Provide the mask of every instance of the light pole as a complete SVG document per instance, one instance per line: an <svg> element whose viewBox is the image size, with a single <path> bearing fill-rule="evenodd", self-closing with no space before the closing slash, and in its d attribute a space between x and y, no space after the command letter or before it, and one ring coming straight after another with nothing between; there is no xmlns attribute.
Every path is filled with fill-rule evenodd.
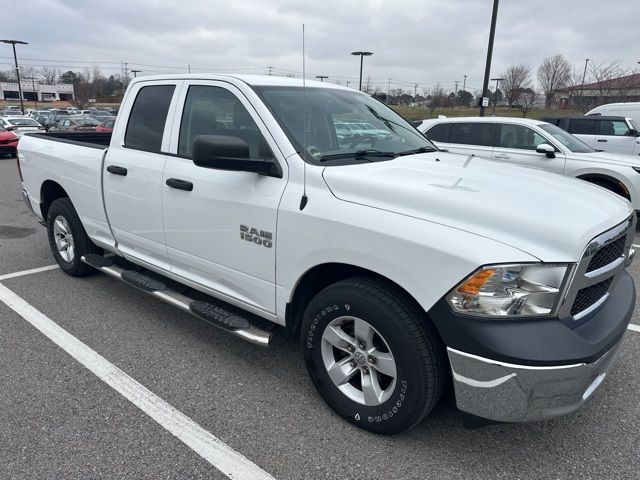
<svg viewBox="0 0 640 480"><path fill-rule="evenodd" d="M320 79L320 80L322 83L324 79L328 79L330 77L322 75L318 75L314 77Z"/></svg>
<svg viewBox="0 0 640 480"><path fill-rule="evenodd" d="M139 70L133 69L130 71L134 74L134 78L137 78L137 73L141 73L143 71Z"/></svg>
<svg viewBox="0 0 640 480"><path fill-rule="evenodd" d="M18 86L19 92L20 102L22 114L24 114L24 107L22 90L20 80L19 69L17 60L16 49L15 45L18 44L25 45L29 44L27 42L16 40L0 40L0 42L7 44L11 44L13 49L14 59Z"/></svg>
<svg viewBox="0 0 640 480"><path fill-rule="evenodd" d="M494 78L490 80L492 81L496 81L496 88L494 92L494 103L493 107L492 116L495 116L495 113L497 101L497 93L499 82L505 80L502 78Z"/></svg>
<svg viewBox="0 0 640 480"><path fill-rule="evenodd" d="M463 83L463 89L461 90L466 91L466 85L467 75L463 75L464 78Z"/></svg>
<svg viewBox="0 0 640 480"><path fill-rule="evenodd" d="M586 73L589 60L588 58L586 59L585 60L585 65L583 73L582 83L582 87L584 87L584 85L586 77Z"/></svg>
<svg viewBox="0 0 640 480"><path fill-rule="evenodd" d="M350 81L346 81L346 87L348 88L350 83L352 83Z"/></svg>
<svg viewBox="0 0 640 480"><path fill-rule="evenodd" d="M38 103L37 105L38 99L38 95L35 86L35 77L28 77L30 78L25 78L25 80L32 80L32 87L34 92L35 98L35 110L39 109L38 108Z"/></svg>
<svg viewBox="0 0 640 480"><path fill-rule="evenodd" d="M486 62L485 68L485 72L482 91L484 97L488 96L488 88L490 73L495 33L499 0L494 0L492 16ZM480 109L480 115L482 118L485 114L485 107L481 102Z"/></svg>
<svg viewBox="0 0 640 480"><path fill-rule="evenodd" d="M355 51L350 54L356 56L360 56L360 65L359 86L359 90L362 91L362 83L363 61L363 57L365 56L369 56L373 55L373 52L363 51Z"/></svg>

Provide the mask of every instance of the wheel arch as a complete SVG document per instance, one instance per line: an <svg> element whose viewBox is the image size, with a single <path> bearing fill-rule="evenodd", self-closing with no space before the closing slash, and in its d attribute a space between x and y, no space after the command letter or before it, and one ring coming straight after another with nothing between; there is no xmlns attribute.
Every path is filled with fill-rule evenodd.
<svg viewBox="0 0 640 480"><path fill-rule="evenodd" d="M341 280L353 277L372 277L386 282L394 286L421 310L426 313L424 309L411 293L396 282L386 276L372 270L352 264L333 262L329 262L314 266L301 275L293 288L290 300L286 306L285 318L287 330L294 334L298 333L305 307L312 298L323 289Z"/></svg>
<svg viewBox="0 0 640 480"><path fill-rule="evenodd" d="M630 190L624 181L614 176L600 173L584 173L575 177L577 178L592 183L597 184L597 181L606 183L611 185L614 192L622 196L628 200L631 200L631 195Z"/></svg>
<svg viewBox="0 0 640 480"><path fill-rule="evenodd" d="M48 212L51 205L56 199L69 197L69 195L61 185L55 181L51 180L47 180L43 182L40 191L40 207L42 218L46 221Z"/></svg>

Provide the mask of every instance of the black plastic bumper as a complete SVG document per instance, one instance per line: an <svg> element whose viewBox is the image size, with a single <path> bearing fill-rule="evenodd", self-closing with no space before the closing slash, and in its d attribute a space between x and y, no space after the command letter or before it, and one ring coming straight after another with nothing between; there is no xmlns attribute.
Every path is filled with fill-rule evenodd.
<svg viewBox="0 0 640 480"><path fill-rule="evenodd" d="M635 304L635 288L633 280L628 273L624 271L606 303L587 321L572 329L556 317L547 317L531 319L487 319L454 313L443 298L428 312L447 347L471 354L498 361L531 366L564 365L595 362L618 342L624 333L630 321Z"/></svg>

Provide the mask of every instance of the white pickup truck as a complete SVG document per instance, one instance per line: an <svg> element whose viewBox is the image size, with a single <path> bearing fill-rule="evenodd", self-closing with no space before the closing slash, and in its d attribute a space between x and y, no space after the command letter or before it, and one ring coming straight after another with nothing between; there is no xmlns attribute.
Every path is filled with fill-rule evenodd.
<svg viewBox="0 0 640 480"><path fill-rule="evenodd" d="M448 381L454 383L457 407L472 418L511 422L542 420L570 412L581 406L601 383L612 365L635 305L634 283L625 269L632 259L636 217L630 202L584 182L526 168L506 166L497 169L491 161L440 151L396 113L366 94L333 85L267 76L186 75L139 78L129 86L112 134L28 134L20 141L18 159L27 205L46 223L52 251L62 270L76 277L100 270L250 342L267 345L274 322L298 334L308 371L317 391L338 414L361 427L384 435L412 428L432 410ZM339 143L335 125L344 122L366 123L388 133Z"/></svg>

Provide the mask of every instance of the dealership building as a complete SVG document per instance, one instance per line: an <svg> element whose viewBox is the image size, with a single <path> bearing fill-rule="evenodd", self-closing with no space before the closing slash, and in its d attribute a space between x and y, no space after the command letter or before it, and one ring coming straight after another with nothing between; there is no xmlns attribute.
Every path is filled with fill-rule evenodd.
<svg viewBox="0 0 640 480"><path fill-rule="evenodd" d="M36 101L43 102L59 100L67 101L74 100L74 90L73 85L69 84L44 85L36 83L30 80L22 80L21 85L24 100L29 101ZM11 101L20 101L18 82L0 82L0 99Z"/></svg>

